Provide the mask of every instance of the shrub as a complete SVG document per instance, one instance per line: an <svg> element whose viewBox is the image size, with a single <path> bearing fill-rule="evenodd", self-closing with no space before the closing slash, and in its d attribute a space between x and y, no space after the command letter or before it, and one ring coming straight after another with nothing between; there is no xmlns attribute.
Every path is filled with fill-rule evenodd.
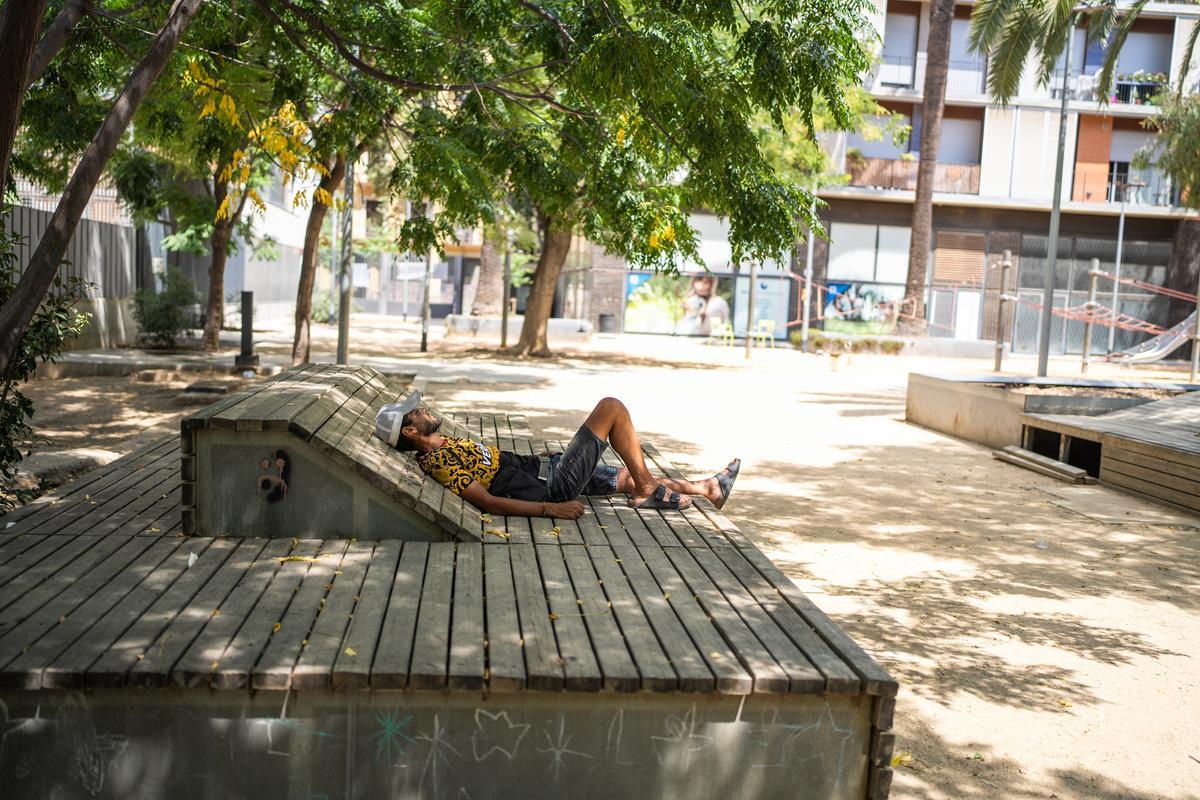
<svg viewBox="0 0 1200 800"><path fill-rule="evenodd" d="M904 340L869 337L842 337L828 334L818 329L810 328L808 338L809 352L822 351L831 355L837 355L845 353L881 353L889 355L898 355L905 346ZM794 347L799 349L801 341L801 331L791 331L789 338Z"/></svg>
<svg viewBox="0 0 1200 800"><path fill-rule="evenodd" d="M332 295L328 293L314 293L311 309L310 318L311 322L318 323L329 323L333 321L335 314L336 304Z"/></svg>
<svg viewBox="0 0 1200 800"><path fill-rule="evenodd" d="M15 485L19 462L29 454L30 445L37 439L29 423L34 413L33 402L18 389L31 378L39 362L50 363L57 358L67 340L80 334L87 325L90 316L78 311L74 305L84 297L89 284L78 279L63 280L57 276L51 291L39 307L22 337L16 357L8 373L0 379L0 511L7 511L31 499L39 493L39 489L24 489ZM0 305L11 296L20 278L15 249L21 238L18 234L9 235L0 226ZM7 216L9 209L6 203L0 210L0 217Z"/></svg>
<svg viewBox="0 0 1200 800"><path fill-rule="evenodd" d="M199 299L189 278L179 268L171 268L166 272L162 292L142 289L135 294L133 313L140 330L140 339L149 346L169 348L174 346L178 337L190 328L191 308Z"/></svg>

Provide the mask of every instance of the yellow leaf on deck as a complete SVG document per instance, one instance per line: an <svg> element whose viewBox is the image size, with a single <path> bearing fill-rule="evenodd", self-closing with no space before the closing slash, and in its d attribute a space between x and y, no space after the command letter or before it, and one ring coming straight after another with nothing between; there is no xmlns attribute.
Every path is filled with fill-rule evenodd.
<svg viewBox="0 0 1200 800"><path fill-rule="evenodd" d="M552 611L549 615L549 619L553 621L553 620L557 620L558 616L554 613Z"/></svg>
<svg viewBox="0 0 1200 800"><path fill-rule="evenodd" d="M345 647L344 653L349 656L356 656L357 652L351 647Z"/></svg>
<svg viewBox="0 0 1200 800"><path fill-rule="evenodd" d="M276 622L273 627L273 633L278 632L281 628L282 626L280 622Z"/></svg>
<svg viewBox="0 0 1200 800"><path fill-rule="evenodd" d="M288 562L302 562L317 563L319 559L318 557L308 556L287 556L285 557L276 557L281 563Z"/></svg>
<svg viewBox="0 0 1200 800"><path fill-rule="evenodd" d="M220 615L220 610L218 609L214 609L211 614L211 617L216 617Z"/></svg>

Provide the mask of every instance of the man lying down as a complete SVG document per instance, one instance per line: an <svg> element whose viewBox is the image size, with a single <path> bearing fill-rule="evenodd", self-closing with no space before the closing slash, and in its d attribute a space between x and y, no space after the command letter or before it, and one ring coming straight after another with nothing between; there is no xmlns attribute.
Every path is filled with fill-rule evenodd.
<svg viewBox="0 0 1200 800"><path fill-rule="evenodd" d="M614 398L602 398L581 426L564 452L549 455L549 480L539 478L540 456L513 454L482 442L442 436L438 432L442 421L421 403L421 392L413 391L404 401L383 406L375 420L375 435L400 451L415 451L418 464L427 474L486 513L578 519L585 509L578 496L627 493L630 506L641 509L683 509L692 504L689 495L704 496L721 509L727 500L741 465L737 458L714 477L693 481L654 477L646 466L639 440L624 403ZM619 468L601 464L601 456L610 444L627 466Z"/></svg>

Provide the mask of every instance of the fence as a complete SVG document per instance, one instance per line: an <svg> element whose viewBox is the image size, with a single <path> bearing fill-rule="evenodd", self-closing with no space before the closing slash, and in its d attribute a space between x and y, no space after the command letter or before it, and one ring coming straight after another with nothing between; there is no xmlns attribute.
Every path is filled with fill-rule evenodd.
<svg viewBox="0 0 1200 800"><path fill-rule="evenodd" d="M919 164L918 160L902 160L860 157L856 158L847 157L846 168L851 186L915 191ZM939 164L935 166L934 191L959 194L979 194L980 165Z"/></svg>
<svg viewBox="0 0 1200 800"><path fill-rule="evenodd" d="M63 278L76 277L94 284L88 291L88 298L120 299L131 297L138 286L135 230L129 226L85 218L80 221L69 244L60 273ZM15 249L18 264L22 272L28 264L51 219L51 212L20 205L14 207L4 221L5 229L19 234L22 239Z"/></svg>

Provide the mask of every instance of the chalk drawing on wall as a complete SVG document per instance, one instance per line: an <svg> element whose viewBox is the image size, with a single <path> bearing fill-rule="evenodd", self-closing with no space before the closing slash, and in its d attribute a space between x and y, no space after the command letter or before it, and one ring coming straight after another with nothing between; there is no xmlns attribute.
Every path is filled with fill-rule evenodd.
<svg viewBox="0 0 1200 800"><path fill-rule="evenodd" d="M407 745L415 744L415 740L405 733L413 718L411 714L401 716L399 712L390 710L376 714L375 720L377 728L372 738L376 745L374 760L377 765L383 758L387 763L391 763L397 758L405 754Z"/></svg>
<svg viewBox="0 0 1200 800"><path fill-rule="evenodd" d="M565 716L559 713L559 722L556 733L552 734L550 728L542 731L546 741L547 747L538 749L539 753L550 755L550 763L547 769L554 772L555 782L559 779L565 760L570 756L594 760L594 756L575 750L570 749L570 743L573 737L565 732Z"/></svg>
<svg viewBox="0 0 1200 800"><path fill-rule="evenodd" d="M654 735L650 737L655 743L655 754L660 765L665 765L669 761L686 763L694 755L704 750L711 744L712 738L698 732L695 703L681 718L669 714L664 723L664 735Z"/></svg>
<svg viewBox="0 0 1200 800"><path fill-rule="evenodd" d="M512 722L506 710L495 714L477 708L475 714L476 729L471 736L473 753L476 761L481 763L497 751L511 761L515 758L522 741L530 729L530 725Z"/></svg>

